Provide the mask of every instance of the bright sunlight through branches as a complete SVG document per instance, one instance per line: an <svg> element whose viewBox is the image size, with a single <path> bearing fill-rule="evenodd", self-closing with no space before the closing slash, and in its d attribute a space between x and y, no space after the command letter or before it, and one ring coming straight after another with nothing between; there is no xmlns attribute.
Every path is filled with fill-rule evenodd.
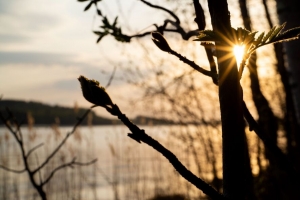
<svg viewBox="0 0 300 200"><path fill-rule="evenodd" d="M233 49L236 59L238 65L239 67L241 63L243 58L244 52L244 48L246 48L242 45L243 46L237 45L235 45Z"/></svg>

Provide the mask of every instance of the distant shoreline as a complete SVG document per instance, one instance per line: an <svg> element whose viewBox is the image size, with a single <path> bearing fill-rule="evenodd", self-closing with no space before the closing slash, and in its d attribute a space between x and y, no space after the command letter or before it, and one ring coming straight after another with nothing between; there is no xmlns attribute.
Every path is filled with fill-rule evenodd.
<svg viewBox="0 0 300 200"><path fill-rule="evenodd" d="M10 118L6 108L8 108L12 114L17 120L19 124L20 123L24 125L31 124L35 126L51 126L55 124L59 126L73 126L76 124L79 117L83 116L87 109L78 107L73 108L69 107L65 107L57 105L53 106L41 102L14 100L0 100L0 112L4 118ZM117 119L111 119L96 115L95 111L90 111L87 117L82 121L80 126L88 126L88 124L97 125L119 125L123 123ZM131 119L133 123L140 125L149 125L153 124L158 125L175 125L174 121L166 119L160 118L156 118L144 116L138 116L133 119ZM4 123L0 120L0 127Z"/></svg>

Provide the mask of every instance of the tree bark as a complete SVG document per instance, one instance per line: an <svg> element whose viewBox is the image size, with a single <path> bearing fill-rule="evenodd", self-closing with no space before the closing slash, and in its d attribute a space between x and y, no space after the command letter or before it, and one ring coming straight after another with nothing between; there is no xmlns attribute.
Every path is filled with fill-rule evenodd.
<svg viewBox="0 0 300 200"><path fill-rule="evenodd" d="M286 97L287 111L285 120L286 120L287 133L288 145L288 153L290 157L298 168L300 168L300 163L299 159L300 151L300 136L299 132L300 126L300 58L300 40L284 43L283 46L285 51L287 66L287 73L283 74L285 79L288 81L283 82L286 90ZM300 26L300 14L299 10L300 2L299 0L277 0L277 11L280 22L281 23L287 22L286 29L288 29ZM280 49L280 47L276 48L277 53Z"/></svg>
<svg viewBox="0 0 300 200"><path fill-rule="evenodd" d="M245 199L245 143L243 123L242 102L242 90L239 81L237 64L232 50L232 44L230 44L231 33L230 14L228 8L227 0L209 0L208 2L213 28L214 31L222 35L221 41L216 43L219 77L219 98L222 124L223 166L223 192L225 196L230 199Z"/></svg>
<svg viewBox="0 0 300 200"><path fill-rule="evenodd" d="M296 113L298 126L300 123L300 58L299 60L300 52L300 40L284 43L284 47L286 52L286 57L288 65L288 70L290 74L291 81L290 83L292 87L292 92L294 99L294 105ZM277 0L277 11L280 23L287 22L286 29L288 29L300 26L300 11L299 13L300 1L298 0Z"/></svg>

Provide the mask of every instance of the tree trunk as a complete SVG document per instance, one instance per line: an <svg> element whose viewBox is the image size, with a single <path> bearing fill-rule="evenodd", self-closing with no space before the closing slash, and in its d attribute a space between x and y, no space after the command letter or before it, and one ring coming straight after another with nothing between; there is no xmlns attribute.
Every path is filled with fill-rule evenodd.
<svg viewBox="0 0 300 200"><path fill-rule="evenodd" d="M294 99L294 105L296 113L297 119L298 124L300 124L300 58L299 60L300 52L300 40L284 43L284 47L286 52L286 57L288 65L288 70L290 74L291 81L290 83L292 87L292 92ZM287 21L286 29L288 29L300 26L300 11L299 13L300 1L298 0L277 0L277 11L279 19L281 24Z"/></svg>
<svg viewBox="0 0 300 200"><path fill-rule="evenodd" d="M223 194L230 199L245 199L245 143L243 123L242 102L242 92L239 81L237 65L232 50L232 44L227 40L231 38L231 33L230 14L228 8L227 0L209 0L208 3L214 31L222 35L222 41L216 43L219 77L219 97L222 123L223 159Z"/></svg>
<svg viewBox="0 0 300 200"><path fill-rule="evenodd" d="M287 66L287 73L282 73L285 79L284 86L286 90L286 97L287 111L285 121L286 121L288 145L288 153L291 158L299 170L300 164L299 158L300 154L300 136L299 132L300 126L300 58L300 40L290 42L284 43L283 46L285 50ZM289 29L295 27L300 26L300 14L299 10L300 2L299 0L277 0L277 11L280 22L281 23L287 22L286 29ZM280 46L275 49L278 54L280 50Z"/></svg>

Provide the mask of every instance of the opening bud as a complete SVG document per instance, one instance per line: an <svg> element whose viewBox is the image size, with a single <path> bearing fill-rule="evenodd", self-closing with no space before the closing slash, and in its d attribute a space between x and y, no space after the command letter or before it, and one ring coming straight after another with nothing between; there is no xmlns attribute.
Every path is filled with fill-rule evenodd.
<svg viewBox="0 0 300 200"><path fill-rule="evenodd" d="M109 96L106 92L104 87L100 86L99 82L95 80L86 78L87 77L81 76L78 79L80 83L83 95L85 99L91 103L96 104L94 105L100 106L106 108L109 106L113 106L113 102L111 100Z"/></svg>
<svg viewBox="0 0 300 200"><path fill-rule="evenodd" d="M152 32L151 34L153 38L152 39L153 41L159 49L166 52L170 52L171 50L171 49L166 40L161 33L157 32Z"/></svg>

